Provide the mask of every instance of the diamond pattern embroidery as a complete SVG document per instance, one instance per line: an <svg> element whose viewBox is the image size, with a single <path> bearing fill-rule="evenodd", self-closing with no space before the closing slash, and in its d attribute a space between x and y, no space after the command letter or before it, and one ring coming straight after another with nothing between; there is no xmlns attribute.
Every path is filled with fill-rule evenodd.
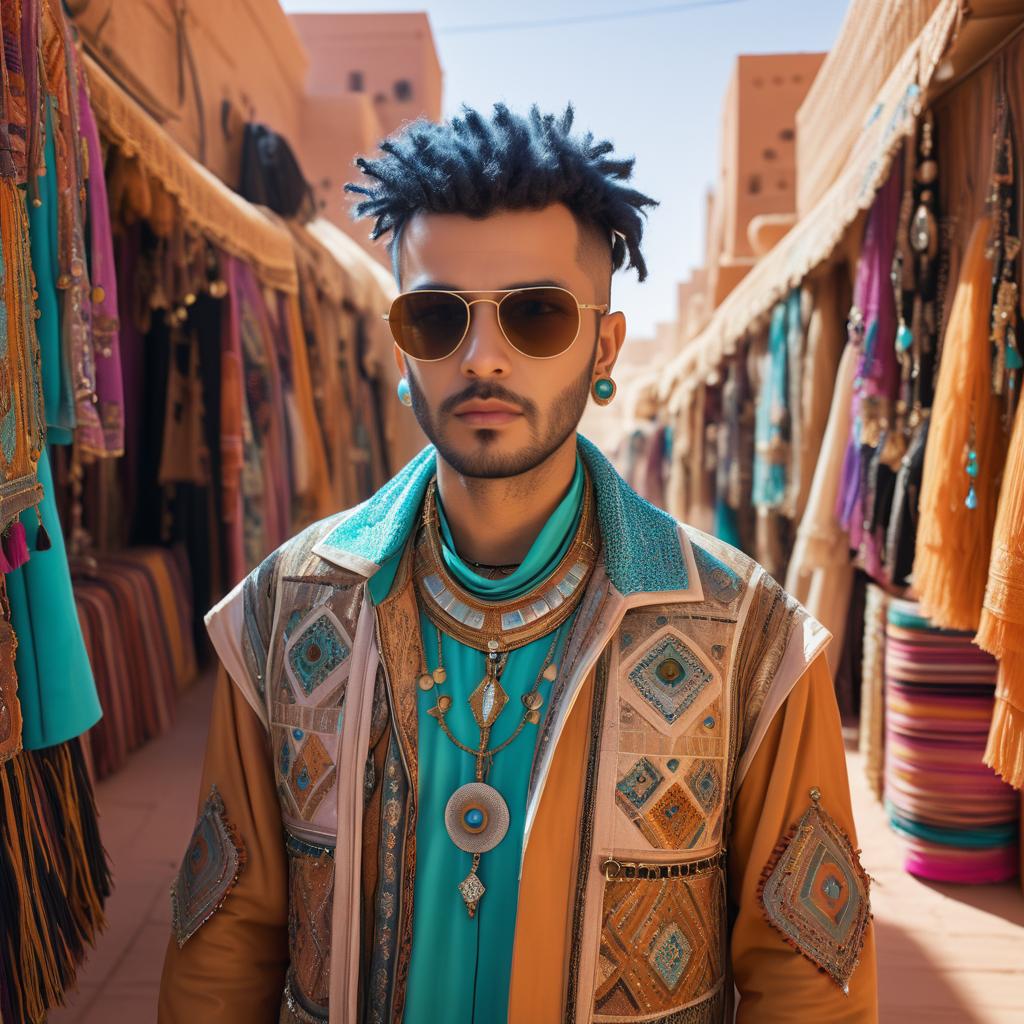
<svg viewBox="0 0 1024 1024"><path fill-rule="evenodd" d="M664 927L655 938L648 961L657 975L671 992L677 987L691 959L693 951L692 945L677 923L673 922Z"/></svg>
<svg viewBox="0 0 1024 1024"><path fill-rule="evenodd" d="M627 775L620 780L617 785L617 800L622 804L627 804L636 809L640 809L656 790L663 777L656 767L646 758L640 758Z"/></svg>
<svg viewBox="0 0 1024 1024"><path fill-rule="evenodd" d="M869 880L849 839L839 825L814 801L785 839L765 868L760 888L760 898L767 919L791 945L830 976L845 992L860 954L870 914L868 892Z"/></svg>
<svg viewBox="0 0 1024 1024"><path fill-rule="evenodd" d="M289 663L296 679L308 697L350 654L350 648L341 635L337 627L328 614L323 613L309 624L292 647L288 656Z"/></svg>
<svg viewBox="0 0 1024 1024"><path fill-rule="evenodd" d="M701 759L694 762L686 776L686 780L691 792L705 812L709 814L713 811L718 803L722 790L720 773L717 765L713 760Z"/></svg>
<svg viewBox="0 0 1024 1024"><path fill-rule="evenodd" d="M677 783L673 784L642 819L648 825L648 830L641 829L647 833L653 844L665 849L686 849L692 847L705 829L705 819L686 796L683 790Z"/></svg>
<svg viewBox="0 0 1024 1024"><path fill-rule="evenodd" d="M298 808L301 813L312 813L327 787L318 786L328 773L333 773L333 762L319 737L313 733L306 739L293 762L288 781L288 786Z"/></svg>
<svg viewBox="0 0 1024 1024"><path fill-rule="evenodd" d="M639 694L670 724L678 720L690 707L703 690L711 683L712 677L694 653L677 637L670 635L665 637L651 649L629 673L629 677Z"/></svg>

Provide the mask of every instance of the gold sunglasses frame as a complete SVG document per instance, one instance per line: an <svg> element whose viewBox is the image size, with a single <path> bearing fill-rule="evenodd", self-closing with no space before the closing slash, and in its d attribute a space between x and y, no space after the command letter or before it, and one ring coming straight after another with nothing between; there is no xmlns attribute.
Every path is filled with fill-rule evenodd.
<svg viewBox="0 0 1024 1024"><path fill-rule="evenodd" d="M579 302L575 294L565 287L540 285L521 288L486 290L468 290L458 291L442 289L423 289L400 293L392 302L392 310L397 301L407 295L440 294L456 296L466 307L467 313L465 330L454 348L444 356L432 359L419 358L406 351L396 337L393 327L391 332L396 344L405 355L416 362L429 363L442 361L456 354L461 347L472 326L472 304L487 303L496 306L496 315L499 328L508 345L524 357L541 361L555 358L569 351L575 343L582 327L581 310L597 310L603 315L609 311L609 304L588 304ZM511 294L518 294L536 290L559 291L569 295L577 307L578 320L576 332L572 340L563 350L550 356L536 356L522 351L511 341L502 323L500 310L502 302ZM498 300L481 298L469 300L464 298L468 295L502 295ZM381 314L382 319L390 323L390 313Z"/></svg>

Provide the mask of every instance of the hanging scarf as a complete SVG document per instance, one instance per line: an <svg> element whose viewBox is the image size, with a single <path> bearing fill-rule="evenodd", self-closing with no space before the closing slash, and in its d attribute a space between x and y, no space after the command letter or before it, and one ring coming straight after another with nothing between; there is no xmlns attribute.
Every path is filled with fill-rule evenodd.
<svg viewBox="0 0 1024 1024"><path fill-rule="evenodd" d="M1000 660L994 713L984 761L1014 787L1024 787L1024 413L1018 408L1000 493L981 619L975 642Z"/></svg>
<svg viewBox="0 0 1024 1024"><path fill-rule="evenodd" d="M968 243L948 321L925 455L920 503L922 511L914 568L914 585L922 605L935 625L945 629L976 630L984 597L999 486L1006 450L1006 438L1001 425L999 405L992 397L990 331L992 261L985 250L991 223L986 215L975 224ZM975 477L968 476L972 436L978 471ZM967 501L973 487L974 499Z"/></svg>
<svg viewBox="0 0 1024 1024"><path fill-rule="evenodd" d="M790 427L789 390L789 311L787 302L779 302L773 309L769 331L767 351L762 364L763 368L760 390L757 401L755 426L756 446L753 473L753 502L761 509L778 509L784 501L786 490L786 468L789 452Z"/></svg>
<svg viewBox="0 0 1024 1024"><path fill-rule="evenodd" d="M874 478L869 477L872 461L884 444L886 424L891 422L899 374L894 348L895 328L894 298L890 277L901 196L901 166L897 160L885 184L881 188L869 213L856 281L853 307L850 313L850 342L858 346L860 354L851 409L852 423L843 465L842 481L837 506L837 516L842 527L848 531L852 548L860 553L868 573L880 577L880 556L883 539L868 517L868 503L875 498Z"/></svg>

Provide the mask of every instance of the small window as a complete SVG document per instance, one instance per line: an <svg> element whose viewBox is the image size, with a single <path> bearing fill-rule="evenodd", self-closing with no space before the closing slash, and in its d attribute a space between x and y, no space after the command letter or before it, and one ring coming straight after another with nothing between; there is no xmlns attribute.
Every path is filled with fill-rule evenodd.
<svg viewBox="0 0 1024 1024"><path fill-rule="evenodd" d="M781 86L784 82L783 76L779 75L775 75L772 79L772 83L777 86Z"/></svg>
<svg viewBox="0 0 1024 1024"><path fill-rule="evenodd" d="M760 88L764 85L764 80L760 77L755 77L752 81L753 86L756 88Z"/></svg>
<svg viewBox="0 0 1024 1024"><path fill-rule="evenodd" d="M776 160L778 155L776 150L770 147L763 150L762 156L765 161L772 161Z"/></svg>
<svg viewBox="0 0 1024 1024"><path fill-rule="evenodd" d="M395 100L404 102L412 99L412 85L410 80L402 79L395 82L393 88Z"/></svg>
<svg viewBox="0 0 1024 1024"><path fill-rule="evenodd" d="M779 191L784 191L789 187L787 179L781 178L776 181L776 186Z"/></svg>
<svg viewBox="0 0 1024 1024"><path fill-rule="evenodd" d="M353 92L362 92L364 89L364 84L363 73L360 71L350 71L348 76L349 86L349 90Z"/></svg>
<svg viewBox="0 0 1024 1024"><path fill-rule="evenodd" d="M791 128L784 128L779 133L780 140L790 142L795 139L795 131Z"/></svg>
<svg viewBox="0 0 1024 1024"><path fill-rule="evenodd" d="M762 189L762 181L760 175L754 174L749 176L747 188L748 194L755 195L759 194Z"/></svg>

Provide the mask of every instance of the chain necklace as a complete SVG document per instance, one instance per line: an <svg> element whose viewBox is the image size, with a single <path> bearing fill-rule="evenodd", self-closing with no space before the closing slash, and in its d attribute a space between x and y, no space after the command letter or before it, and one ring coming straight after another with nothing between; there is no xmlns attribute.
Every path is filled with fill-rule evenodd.
<svg viewBox="0 0 1024 1024"><path fill-rule="evenodd" d="M435 706L427 711L452 744L475 759L475 781L459 787L448 800L445 811L446 828L454 844L460 849L473 855L470 873L457 886L472 919L486 890L477 873L482 854L494 849L506 837L510 818L507 805L500 792L486 781L495 756L513 743L526 726L539 724L544 701L539 691L542 681L553 683L559 674L554 660L564 629L560 626L554 633L532 687L520 698L525 711L512 734L497 746L489 747L491 732L510 699L501 684L501 677L508 662L508 652L487 651L485 676L469 696L468 702L481 737L477 749L464 744L455 736L445 719L452 706L452 697L437 692ZM436 626L438 667L431 673L424 669L417 684L425 691L435 690L447 680L447 673L443 666L442 633Z"/></svg>

